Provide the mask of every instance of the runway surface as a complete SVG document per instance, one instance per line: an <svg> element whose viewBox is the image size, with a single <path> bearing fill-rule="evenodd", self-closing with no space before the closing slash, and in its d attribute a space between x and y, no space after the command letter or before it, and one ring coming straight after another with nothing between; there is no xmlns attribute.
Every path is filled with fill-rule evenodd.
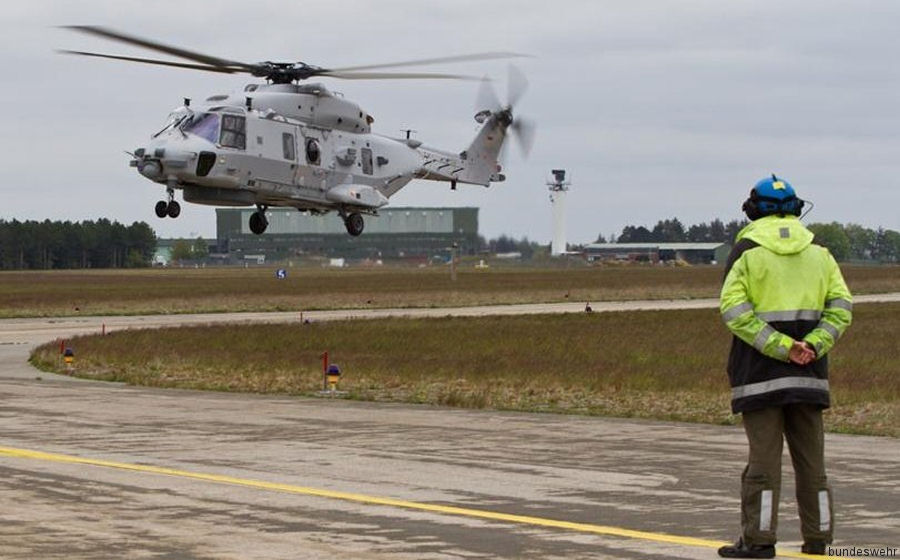
<svg viewBox="0 0 900 560"><path fill-rule="evenodd" d="M738 483L747 448L740 428L568 416L510 413L316 399L150 389L80 380L38 372L26 364L28 352L37 343L84 332L193 323L300 321L298 313L0 320L0 558L291 558L716 558L715 547L736 536L738 527ZM826 437L829 472L837 501L837 546L900 546L900 440L831 434ZM303 320L463 314L583 312L584 302L573 304L425 310L359 310L305 313ZM786 467L782 498L779 555L799 557L799 534L790 468ZM592 303L594 310L715 306L711 299L677 302ZM856 300L900 301L900 293Z"/></svg>

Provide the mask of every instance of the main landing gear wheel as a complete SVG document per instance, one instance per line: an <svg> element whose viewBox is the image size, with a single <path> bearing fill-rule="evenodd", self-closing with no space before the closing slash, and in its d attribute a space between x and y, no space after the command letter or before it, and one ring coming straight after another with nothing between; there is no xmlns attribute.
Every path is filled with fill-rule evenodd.
<svg viewBox="0 0 900 560"><path fill-rule="evenodd" d="M180 215L181 210L180 205L177 201L172 200L168 202L160 200L155 204L155 213L159 218L163 218L167 217L176 218Z"/></svg>
<svg viewBox="0 0 900 560"><path fill-rule="evenodd" d="M345 226L348 232L352 236L359 236L363 232L364 226L364 218L358 213L350 213L345 219Z"/></svg>
<svg viewBox="0 0 900 560"><path fill-rule="evenodd" d="M252 232L257 235L264 233L268 226L268 222L262 210L252 213L249 219L249 227Z"/></svg>

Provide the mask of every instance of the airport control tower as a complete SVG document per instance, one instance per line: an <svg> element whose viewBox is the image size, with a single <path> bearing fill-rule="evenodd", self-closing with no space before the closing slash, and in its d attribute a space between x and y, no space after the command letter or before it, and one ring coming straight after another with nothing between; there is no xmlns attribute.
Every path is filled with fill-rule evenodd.
<svg viewBox="0 0 900 560"><path fill-rule="evenodd" d="M553 235L551 245L551 256L558 256L566 252L566 233L565 200L568 187L571 183L565 180L566 172L564 169L552 169L553 180L548 182L550 193L550 198L553 209Z"/></svg>

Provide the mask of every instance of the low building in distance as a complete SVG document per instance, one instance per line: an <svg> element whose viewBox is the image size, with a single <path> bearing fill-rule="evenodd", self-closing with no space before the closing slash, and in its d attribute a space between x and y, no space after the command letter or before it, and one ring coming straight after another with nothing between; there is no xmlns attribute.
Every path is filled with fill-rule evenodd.
<svg viewBox="0 0 900 560"><path fill-rule="evenodd" d="M693 264L711 264L724 263L729 253L731 246L726 243L713 242L709 243L682 243L648 242L646 243L596 243L585 246L585 255L588 261L603 260L611 260L641 262L667 262L682 261Z"/></svg>
<svg viewBox="0 0 900 560"><path fill-rule="evenodd" d="M343 223L334 213L323 215L311 215L288 208L273 208L266 211L269 227L263 235L255 235L249 230L248 219L254 208L216 209L218 253L227 253L232 260L241 261L246 256L265 255L266 260L277 260L303 254L353 259L404 258L425 258L444 252L455 243L461 254L474 254L478 249L478 208L472 207L444 208L394 207L380 210L378 217L368 217L363 234L357 237L348 235Z"/></svg>

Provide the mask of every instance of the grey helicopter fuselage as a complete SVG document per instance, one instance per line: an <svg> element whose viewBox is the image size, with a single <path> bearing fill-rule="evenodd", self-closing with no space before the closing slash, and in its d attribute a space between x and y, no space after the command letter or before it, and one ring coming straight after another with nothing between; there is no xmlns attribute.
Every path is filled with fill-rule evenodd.
<svg viewBox="0 0 900 560"><path fill-rule="evenodd" d="M132 164L144 177L166 186L169 200L157 203L157 215L176 217L181 209L173 199L174 190L182 190L185 202L218 206L256 206L259 210L250 217L249 229L258 235L266 230L265 209L270 206L286 206L314 213L337 211L351 235L359 235L363 228L362 214L374 215L398 191L415 178L449 182L454 189L457 183L485 185L504 179L496 160L511 120L508 112L480 114L481 129L467 150L457 153L429 148L416 139L386 137L371 133L372 117L356 104L336 95L319 83L301 84L251 84L238 93L210 96L204 103L186 104L172 112L164 129L154 135L147 144L134 151Z"/></svg>

